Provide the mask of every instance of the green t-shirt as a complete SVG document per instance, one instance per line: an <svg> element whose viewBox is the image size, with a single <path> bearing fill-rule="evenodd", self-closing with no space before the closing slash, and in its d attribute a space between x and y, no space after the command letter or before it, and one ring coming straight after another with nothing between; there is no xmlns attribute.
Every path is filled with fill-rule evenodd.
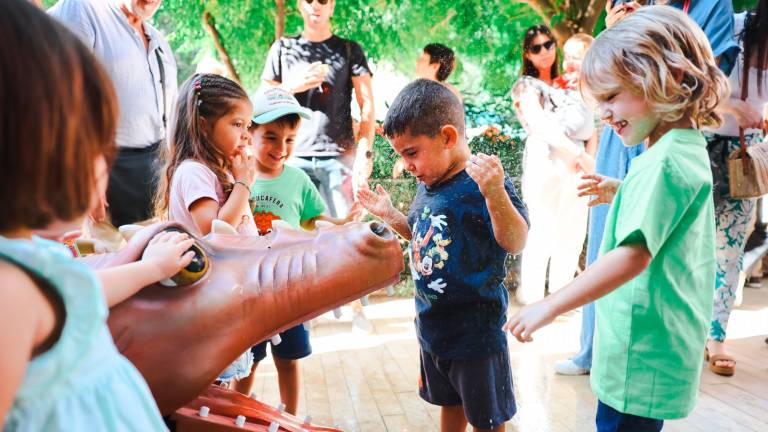
<svg viewBox="0 0 768 432"><path fill-rule="evenodd" d="M705 141L700 132L690 129L674 129L666 134L652 147L634 160L626 178L617 193L606 223L601 255L623 245L644 243L653 258L646 270L597 302L597 329L591 383L596 395L602 402L623 413L658 419L671 419L686 417L695 405L709 320L713 305L716 263L715 258L715 226L711 172Z"/></svg>
<svg viewBox="0 0 768 432"><path fill-rule="evenodd" d="M300 222L319 216L325 211L325 206L321 196L309 177L300 169L286 165L281 175L272 179L262 179L256 180L250 189L250 204L254 219L260 235L265 235L272 231L272 221L277 219L285 221L295 228L300 229Z"/></svg>

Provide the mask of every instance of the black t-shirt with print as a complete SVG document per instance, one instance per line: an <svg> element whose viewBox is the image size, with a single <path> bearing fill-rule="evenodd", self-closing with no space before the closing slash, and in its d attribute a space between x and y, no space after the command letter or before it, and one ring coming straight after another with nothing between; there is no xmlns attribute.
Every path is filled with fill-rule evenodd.
<svg viewBox="0 0 768 432"><path fill-rule="evenodd" d="M303 120L297 139L294 156L332 156L337 155L354 146L354 139L350 106L353 87L351 78L371 74L364 52L358 43L334 35L323 42L312 42L300 37L282 38L274 43L269 52L262 76L263 80L289 82L293 74L303 74L309 64L319 62L328 65L329 70L322 85L295 95L301 105L314 111L312 120Z"/></svg>
<svg viewBox="0 0 768 432"><path fill-rule="evenodd" d="M505 321L509 295L502 284L505 274L504 264L507 253L495 240L489 212L484 198L475 181L463 171L439 185L428 187L420 183L408 216L408 221L412 234L409 250L410 265L415 284L416 318L417 337L423 350L439 357L461 359L486 357L507 348L506 337L501 328ZM517 211L528 221L527 209L517 194L509 178L505 178L505 189Z"/></svg>

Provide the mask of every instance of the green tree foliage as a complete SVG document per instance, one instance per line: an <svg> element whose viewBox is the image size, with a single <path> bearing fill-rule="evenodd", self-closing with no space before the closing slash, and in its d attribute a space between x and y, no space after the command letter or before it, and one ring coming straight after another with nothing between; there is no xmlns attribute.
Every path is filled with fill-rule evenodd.
<svg viewBox="0 0 768 432"><path fill-rule="evenodd" d="M413 73L413 65L423 46L430 42L439 41L453 47L460 61L452 80L472 95L506 93L519 67L521 35L527 27L541 21L527 5L515 2L461 1L450 2L434 0L412 1L378 0L338 0L333 21L334 31L339 35L359 41L372 62L389 62L399 71L409 75ZM245 86L252 89L257 86L267 52L274 39L275 4L273 0L165 0L157 19L180 56L213 51L209 36L201 25L203 11L207 11L214 17L224 45L237 69ZM295 1L287 0L286 35L300 34L302 23Z"/></svg>

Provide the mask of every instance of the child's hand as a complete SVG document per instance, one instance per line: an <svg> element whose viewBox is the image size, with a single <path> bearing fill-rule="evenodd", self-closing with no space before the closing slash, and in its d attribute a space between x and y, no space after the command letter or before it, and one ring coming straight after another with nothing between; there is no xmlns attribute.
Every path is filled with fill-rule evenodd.
<svg viewBox="0 0 768 432"><path fill-rule="evenodd" d="M183 268L190 264L194 256L194 252L188 250L196 242L188 234L177 232L162 232L154 237L149 243L142 256L142 261L148 262L154 264L158 271L158 275L157 280L163 280L175 275Z"/></svg>
<svg viewBox="0 0 768 432"><path fill-rule="evenodd" d="M595 206L601 204L611 204L621 183L620 180L597 174L588 174L581 177L585 181L577 186L578 194L579 197L588 196L594 196L594 198L588 202L588 206Z"/></svg>
<svg viewBox="0 0 768 432"><path fill-rule="evenodd" d="M532 334L540 328L552 322L555 317L553 310L548 304L546 299L524 307L519 311L504 324L502 328L503 331L509 331L520 342L529 342L533 341Z"/></svg>
<svg viewBox="0 0 768 432"><path fill-rule="evenodd" d="M472 155L466 163L466 170L468 175L478 184L481 194L486 198L490 198L499 193L504 193L504 171L499 158L494 155L489 156L482 153L475 154L477 155Z"/></svg>
<svg viewBox="0 0 768 432"><path fill-rule="evenodd" d="M605 23L607 28L610 28L630 14L642 6L634 1L627 3L622 3L612 6L613 2L609 0L606 4L606 13Z"/></svg>
<svg viewBox="0 0 768 432"><path fill-rule="evenodd" d="M241 181L246 183L250 186L255 181L256 173L255 161L253 156L247 155L244 148L240 148L230 157L230 161L232 174L236 181Z"/></svg>
<svg viewBox="0 0 768 432"><path fill-rule="evenodd" d="M345 219L344 218L344 223L347 223L361 220L364 215L365 209L360 201L355 201L349 211Z"/></svg>
<svg viewBox="0 0 768 432"><path fill-rule="evenodd" d="M389 194L386 191L380 184L376 186L376 192L372 191L367 184L358 190L356 196L359 203L369 212L375 216L383 219L394 210Z"/></svg>

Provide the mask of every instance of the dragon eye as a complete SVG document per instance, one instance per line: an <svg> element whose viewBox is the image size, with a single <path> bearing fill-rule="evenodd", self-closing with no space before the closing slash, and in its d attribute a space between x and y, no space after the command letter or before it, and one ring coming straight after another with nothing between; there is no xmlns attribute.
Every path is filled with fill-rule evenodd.
<svg viewBox="0 0 768 432"><path fill-rule="evenodd" d="M190 285L200 280L207 272L209 268L209 260L206 254L202 248L196 244L193 244L189 250L194 251L194 256L189 265L179 271L177 274L170 278L159 282L161 285L170 287ZM169 231L184 232L176 227L165 230Z"/></svg>

